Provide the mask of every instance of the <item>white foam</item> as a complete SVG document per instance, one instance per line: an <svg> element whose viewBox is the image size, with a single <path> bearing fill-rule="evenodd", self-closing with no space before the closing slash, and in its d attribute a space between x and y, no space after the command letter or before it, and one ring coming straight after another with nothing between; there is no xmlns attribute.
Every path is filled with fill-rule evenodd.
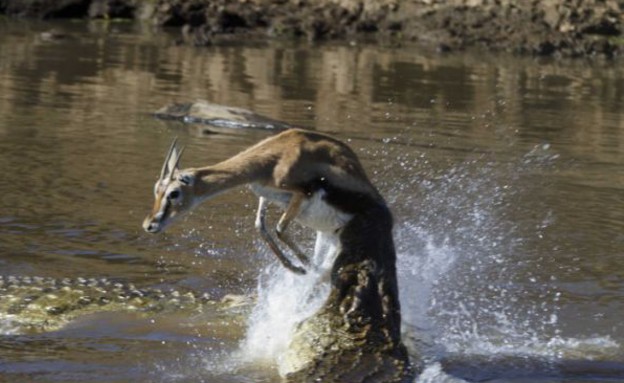
<svg viewBox="0 0 624 383"><path fill-rule="evenodd" d="M329 293L329 282L328 275L336 253L336 239L325 235L320 235L317 239L314 257L312 261L313 266L308 268L306 275L297 275L284 268L281 264L275 263L262 272L258 284L258 301L249 320L247 334L241 346L242 358L251 362L274 364L280 365L281 359L289 344L295 325L315 313L325 301Z"/></svg>
<svg viewBox="0 0 624 383"><path fill-rule="evenodd" d="M433 363L426 367L420 375L416 378L415 383L462 383L467 382L463 380L449 375L444 372L441 365L438 363Z"/></svg>

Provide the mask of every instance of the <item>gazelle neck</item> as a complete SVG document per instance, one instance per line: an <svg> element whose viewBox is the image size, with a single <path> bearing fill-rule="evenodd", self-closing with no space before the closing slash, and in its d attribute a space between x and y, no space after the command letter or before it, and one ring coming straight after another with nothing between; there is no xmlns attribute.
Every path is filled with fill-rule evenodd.
<svg viewBox="0 0 624 383"><path fill-rule="evenodd" d="M203 200L209 198L236 187L257 182L261 182L270 176L273 164L268 161L264 161L256 159L249 159L239 155L217 164L205 167L193 169L195 180L194 188L196 196Z"/></svg>

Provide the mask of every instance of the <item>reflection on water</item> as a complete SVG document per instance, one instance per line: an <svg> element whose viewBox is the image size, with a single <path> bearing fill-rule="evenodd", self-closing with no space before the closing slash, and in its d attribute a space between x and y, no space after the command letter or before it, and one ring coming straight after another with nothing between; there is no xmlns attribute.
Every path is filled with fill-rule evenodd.
<svg viewBox="0 0 624 383"><path fill-rule="evenodd" d="M441 372L435 361L446 355L492 357L519 355L557 360L598 359L622 364L624 273L621 262L624 246L624 69L616 64L540 61L503 56L428 55L406 47L393 49L371 46L314 45L275 42L194 48L174 45L174 38L129 23L54 24L69 35L60 41L43 41L39 34L52 24L0 21L0 155L2 207L0 214L0 262L3 274L63 277L105 277L142 285L185 286L220 297L229 293L254 293L259 271L274 261L259 243L253 229L254 199L245 191L219 197L160 237L142 234L140 224L152 202L151 190L170 139L177 134L187 146L183 167L222 160L265 136L266 132L206 135L199 129L153 120L148 114L169 102L203 98L218 103L248 108L271 117L335 134L353 145L395 211L403 307L410 342L423 341L430 364L422 381L455 381ZM116 321L105 315L86 319L65 331L34 336L8 335L0 340L0 375L11 381L87 381L96 376L103 381L275 381L275 367L251 367L233 357L245 330L225 322L215 327L208 314L184 320L147 321L129 316ZM488 372L500 382L512 381L513 368L496 370L491 362ZM552 366L534 376L558 375ZM107 379L102 372L116 370Z"/></svg>

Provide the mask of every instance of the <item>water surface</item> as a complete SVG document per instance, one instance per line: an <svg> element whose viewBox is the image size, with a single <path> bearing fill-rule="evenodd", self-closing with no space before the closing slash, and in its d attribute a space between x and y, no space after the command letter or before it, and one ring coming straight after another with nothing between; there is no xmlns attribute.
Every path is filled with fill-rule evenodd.
<svg viewBox="0 0 624 383"><path fill-rule="evenodd" d="M439 55L407 47L327 45L281 42L223 44L202 48L176 45L176 37L130 23L37 23L0 20L0 194L0 274L54 277L104 277L141 286L182 287L208 293L218 299L229 293L259 295L259 304L244 322L217 320L208 312L190 316L171 314L154 318L128 314L94 314L51 333L23 334L16 324L4 326L0 342L0 381L68 382L205 381L214 382L277 381L275 365L242 359L241 352L261 336L270 339L293 308L264 308L268 299L288 293L292 277L283 272L253 232L253 217L256 201L244 188L216 198L161 236L143 234L140 223L152 204L151 190L170 140L177 135L187 148L181 166L207 165L231 156L270 133L244 130L208 134L206 128L158 121L149 114L169 102L206 99L216 103L247 108L276 119L333 134L351 144L388 201L396 217L396 236L406 342L424 349L427 368L420 382L460 381L473 378L504 382L586 382L606 378L623 380L624 304L624 69L616 63L546 61L505 56L457 54ZM65 37L51 41L40 34L54 27ZM311 234L301 230L300 237L309 247ZM446 373L439 370L449 360Z"/></svg>

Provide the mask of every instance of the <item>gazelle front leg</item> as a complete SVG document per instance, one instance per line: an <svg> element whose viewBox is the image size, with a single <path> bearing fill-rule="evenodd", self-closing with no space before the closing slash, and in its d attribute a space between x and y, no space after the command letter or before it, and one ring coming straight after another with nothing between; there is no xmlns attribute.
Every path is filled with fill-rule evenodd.
<svg viewBox="0 0 624 383"><path fill-rule="evenodd" d="M286 231L290 223L299 215L302 202L304 201L305 195L301 193L293 193L288 206L278 222L276 229L277 237L289 247L303 264L307 265L311 264L308 258L286 233Z"/></svg>
<svg viewBox="0 0 624 383"><path fill-rule="evenodd" d="M255 227L259 231L261 236L285 267L295 273L300 274L304 274L307 272L303 268L293 265L291 261L285 256L269 233L266 228L266 222L267 200L263 197L259 197L259 205L255 223Z"/></svg>

